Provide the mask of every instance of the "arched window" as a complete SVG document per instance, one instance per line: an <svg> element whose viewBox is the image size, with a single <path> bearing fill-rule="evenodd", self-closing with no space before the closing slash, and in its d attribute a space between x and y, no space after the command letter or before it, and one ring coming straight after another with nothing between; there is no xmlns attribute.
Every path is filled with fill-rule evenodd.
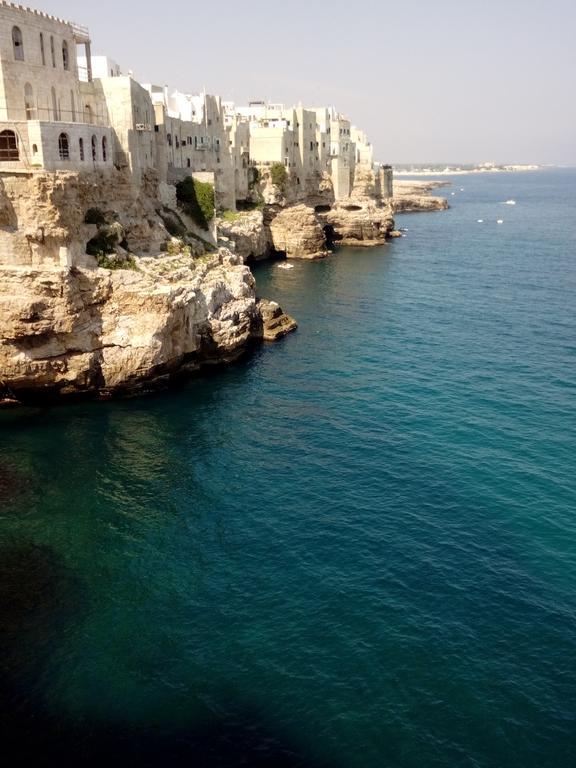
<svg viewBox="0 0 576 768"><path fill-rule="evenodd" d="M95 135L93 135L91 140L92 154L92 159L95 163L97 160L97 139Z"/></svg>
<svg viewBox="0 0 576 768"><path fill-rule="evenodd" d="M84 143L83 138L79 138L79 150L80 160L84 162L85 157L84 152Z"/></svg>
<svg viewBox="0 0 576 768"><path fill-rule="evenodd" d="M169 146L172 146L172 138L171 134L167 134L167 142Z"/></svg>
<svg viewBox="0 0 576 768"><path fill-rule="evenodd" d="M93 124L93 113L92 108L89 104L85 104L85 122L89 124Z"/></svg>
<svg viewBox="0 0 576 768"><path fill-rule="evenodd" d="M102 139L102 159L105 163L107 159L107 140L105 136Z"/></svg>
<svg viewBox="0 0 576 768"><path fill-rule="evenodd" d="M41 58L42 66L46 64L45 58L44 37L43 33L40 33L39 37L40 39L40 46Z"/></svg>
<svg viewBox="0 0 576 768"><path fill-rule="evenodd" d="M11 130L5 130L0 133L0 161L19 161L19 153L18 144L15 132Z"/></svg>
<svg viewBox="0 0 576 768"><path fill-rule="evenodd" d="M38 147L36 143L32 144L32 151L33 155L36 155L38 152Z"/></svg>
<svg viewBox="0 0 576 768"><path fill-rule="evenodd" d="M13 48L14 56L15 60L24 60L24 51L22 34L20 28L15 25L12 30L12 36Z"/></svg>
<svg viewBox="0 0 576 768"><path fill-rule="evenodd" d="M70 159L69 144L69 136L65 133L61 133L58 140L59 156L61 160L66 160Z"/></svg>
<svg viewBox="0 0 576 768"><path fill-rule="evenodd" d="M51 57L52 61L52 65L55 69L56 65L55 48L54 42L54 39L51 35L50 39Z"/></svg>
<svg viewBox="0 0 576 768"><path fill-rule="evenodd" d="M33 89L30 83L26 83L24 88L25 108L26 120L36 119L36 111L34 105Z"/></svg>
<svg viewBox="0 0 576 768"><path fill-rule="evenodd" d="M67 41L63 41L62 46L62 50L63 66L64 70L69 70L69 54L68 45Z"/></svg>
<svg viewBox="0 0 576 768"><path fill-rule="evenodd" d="M71 120L72 122L76 122L76 115L75 104L74 93L71 89L70 93L71 113Z"/></svg>
<svg viewBox="0 0 576 768"><path fill-rule="evenodd" d="M59 114L58 105L55 88L53 86L51 89L53 120L55 121L59 121Z"/></svg>
<svg viewBox="0 0 576 768"><path fill-rule="evenodd" d="M191 166L191 161L189 157L187 160L187 167L190 168Z"/></svg>

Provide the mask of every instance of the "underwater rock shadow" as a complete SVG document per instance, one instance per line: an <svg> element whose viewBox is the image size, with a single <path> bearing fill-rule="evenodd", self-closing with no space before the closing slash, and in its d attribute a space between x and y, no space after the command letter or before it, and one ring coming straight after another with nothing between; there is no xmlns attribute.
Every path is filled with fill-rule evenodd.
<svg viewBox="0 0 576 768"><path fill-rule="evenodd" d="M329 763L310 760L271 725L238 701L223 701L223 710L232 714L220 717L211 715L209 721L191 723L189 727L175 729L134 727L108 722L66 718L49 711L37 684L45 664L62 629L79 620L86 606L86 596L77 577L51 547L30 542L2 542L0 549L0 737L3 755L9 756L10 765L40 768L57 765L63 768L82 765L90 768L102 765L145 768L242 768L336 768Z"/></svg>

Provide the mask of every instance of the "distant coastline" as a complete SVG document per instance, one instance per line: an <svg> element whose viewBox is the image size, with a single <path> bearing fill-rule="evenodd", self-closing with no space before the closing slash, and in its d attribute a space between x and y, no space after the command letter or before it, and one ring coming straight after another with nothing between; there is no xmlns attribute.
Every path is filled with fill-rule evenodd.
<svg viewBox="0 0 576 768"><path fill-rule="evenodd" d="M472 173L502 173L534 171L543 169L545 166L530 164L498 165L491 163L485 163L478 165L463 165L447 166L439 165L425 166L417 165L413 166L403 165L393 166L393 171L395 176L419 176L466 175Z"/></svg>

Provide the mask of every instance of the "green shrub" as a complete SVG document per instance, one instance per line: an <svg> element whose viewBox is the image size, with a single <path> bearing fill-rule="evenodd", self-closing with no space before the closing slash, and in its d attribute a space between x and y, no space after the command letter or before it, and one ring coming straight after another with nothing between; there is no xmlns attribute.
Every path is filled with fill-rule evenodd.
<svg viewBox="0 0 576 768"><path fill-rule="evenodd" d="M95 254L97 263L99 267L112 270L125 269L136 271L138 268L135 260L133 256L130 256L123 260L119 260L111 258L107 254L100 252L99 254Z"/></svg>
<svg viewBox="0 0 576 768"><path fill-rule="evenodd" d="M215 206L214 187L209 183L196 180L191 177L188 177L176 185L177 199L185 212L202 228L208 230L209 226L209 222L213 219L215 212Z"/></svg>
<svg viewBox="0 0 576 768"><path fill-rule="evenodd" d="M273 163L270 169L270 173L273 184L280 189L282 189L287 179L287 172L285 167L282 163L276 162L278 163Z"/></svg>
<svg viewBox="0 0 576 768"><path fill-rule="evenodd" d="M227 209L221 211L219 215L224 221L233 222L237 220L241 215L241 213Z"/></svg>
<svg viewBox="0 0 576 768"><path fill-rule="evenodd" d="M94 224L99 226L105 224L105 217L102 211L98 208L91 208L86 211L84 219L85 224Z"/></svg>
<svg viewBox="0 0 576 768"><path fill-rule="evenodd" d="M264 207L264 202L261 198L257 201L247 200L236 201L237 208L239 212L248 212L258 210L262 210Z"/></svg>

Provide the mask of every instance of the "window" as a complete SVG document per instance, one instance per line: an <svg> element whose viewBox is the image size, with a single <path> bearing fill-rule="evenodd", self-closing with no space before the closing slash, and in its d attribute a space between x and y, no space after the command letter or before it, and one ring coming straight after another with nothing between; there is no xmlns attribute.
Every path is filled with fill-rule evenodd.
<svg viewBox="0 0 576 768"><path fill-rule="evenodd" d="M74 93L71 89L70 93L71 113L71 120L72 122L76 122L76 115L75 104Z"/></svg>
<svg viewBox="0 0 576 768"><path fill-rule="evenodd" d="M26 83L24 88L25 108L26 120L35 119L36 116L34 106L33 90L30 83Z"/></svg>
<svg viewBox="0 0 576 768"><path fill-rule="evenodd" d="M179 139L177 135L175 138L175 147L178 149L180 145Z"/></svg>
<svg viewBox="0 0 576 768"><path fill-rule="evenodd" d="M52 61L52 65L55 69L56 65L55 48L54 42L54 39L51 35L50 39L51 57Z"/></svg>
<svg viewBox="0 0 576 768"><path fill-rule="evenodd" d="M190 168L191 166L191 161L189 157L187 160L187 167Z"/></svg>
<svg viewBox="0 0 576 768"><path fill-rule="evenodd" d="M55 88L53 86L51 89L52 104L53 120L58 122L59 116L58 106Z"/></svg>
<svg viewBox="0 0 576 768"><path fill-rule="evenodd" d="M32 144L32 151L33 155L36 155L38 152L38 147L36 143Z"/></svg>
<svg viewBox="0 0 576 768"><path fill-rule="evenodd" d="M19 152L17 140L15 132L11 130L5 130L0 133L0 161L19 161Z"/></svg>
<svg viewBox="0 0 576 768"><path fill-rule="evenodd" d="M69 139L67 133L61 133L58 140L59 156L61 160L66 160L70 159L69 144Z"/></svg>
<svg viewBox="0 0 576 768"><path fill-rule="evenodd" d="M62 46L62 52L63 66L64 70L69 70L69 54L68 45L67 41L63 41Z"/></svg>
<svg viewBox="0 0 576 768"><path fill-rule="evenodd" d="M97 160L97 140L95 135L93 135L91 141L92 155L92 159L95 163Z"/></svg>
<svg viewBox="0 0 576 768"><path fill-rule="evenodd" d="M79 138L79 150L80 160L84 162L85 157L84 150L84 143L83 138Z"/></svg>
<svg viewBox="0 0 576 768"><path fill-rule="evenodd" d="M168 133L167 136L167 140L168 146L172 147L172 138L171 134Z"/></svg>
<svg viewBox="0 0 576 768"><path fill-rule="evenodd" d="M85 104L85 122L89 124L93 124L93 112L92 108L89 104Z"/></svg>
<svg viewBox="0 0 576 768"><path fill-rule="evenodd" d="M40 33L39 37L40 39L40 45L41 59L42 65L46 66L45 65L46 61L45 62L45 57L44 38L43 33Z"/></svg>
<svg viewBox="0 0 576 768"><path fill-rule="evenodd" d="M107 160L107 140L105 136L102 139L102 159L105 163Z"/></svg>
<svg viewBox="0 0 576 768"><path fill-rule="evenodd" d="M24 60L24 53L23 40L21 31L19 27L15 26L12 30L12 36L13 48L14 56L15 60Z"/></svg>

